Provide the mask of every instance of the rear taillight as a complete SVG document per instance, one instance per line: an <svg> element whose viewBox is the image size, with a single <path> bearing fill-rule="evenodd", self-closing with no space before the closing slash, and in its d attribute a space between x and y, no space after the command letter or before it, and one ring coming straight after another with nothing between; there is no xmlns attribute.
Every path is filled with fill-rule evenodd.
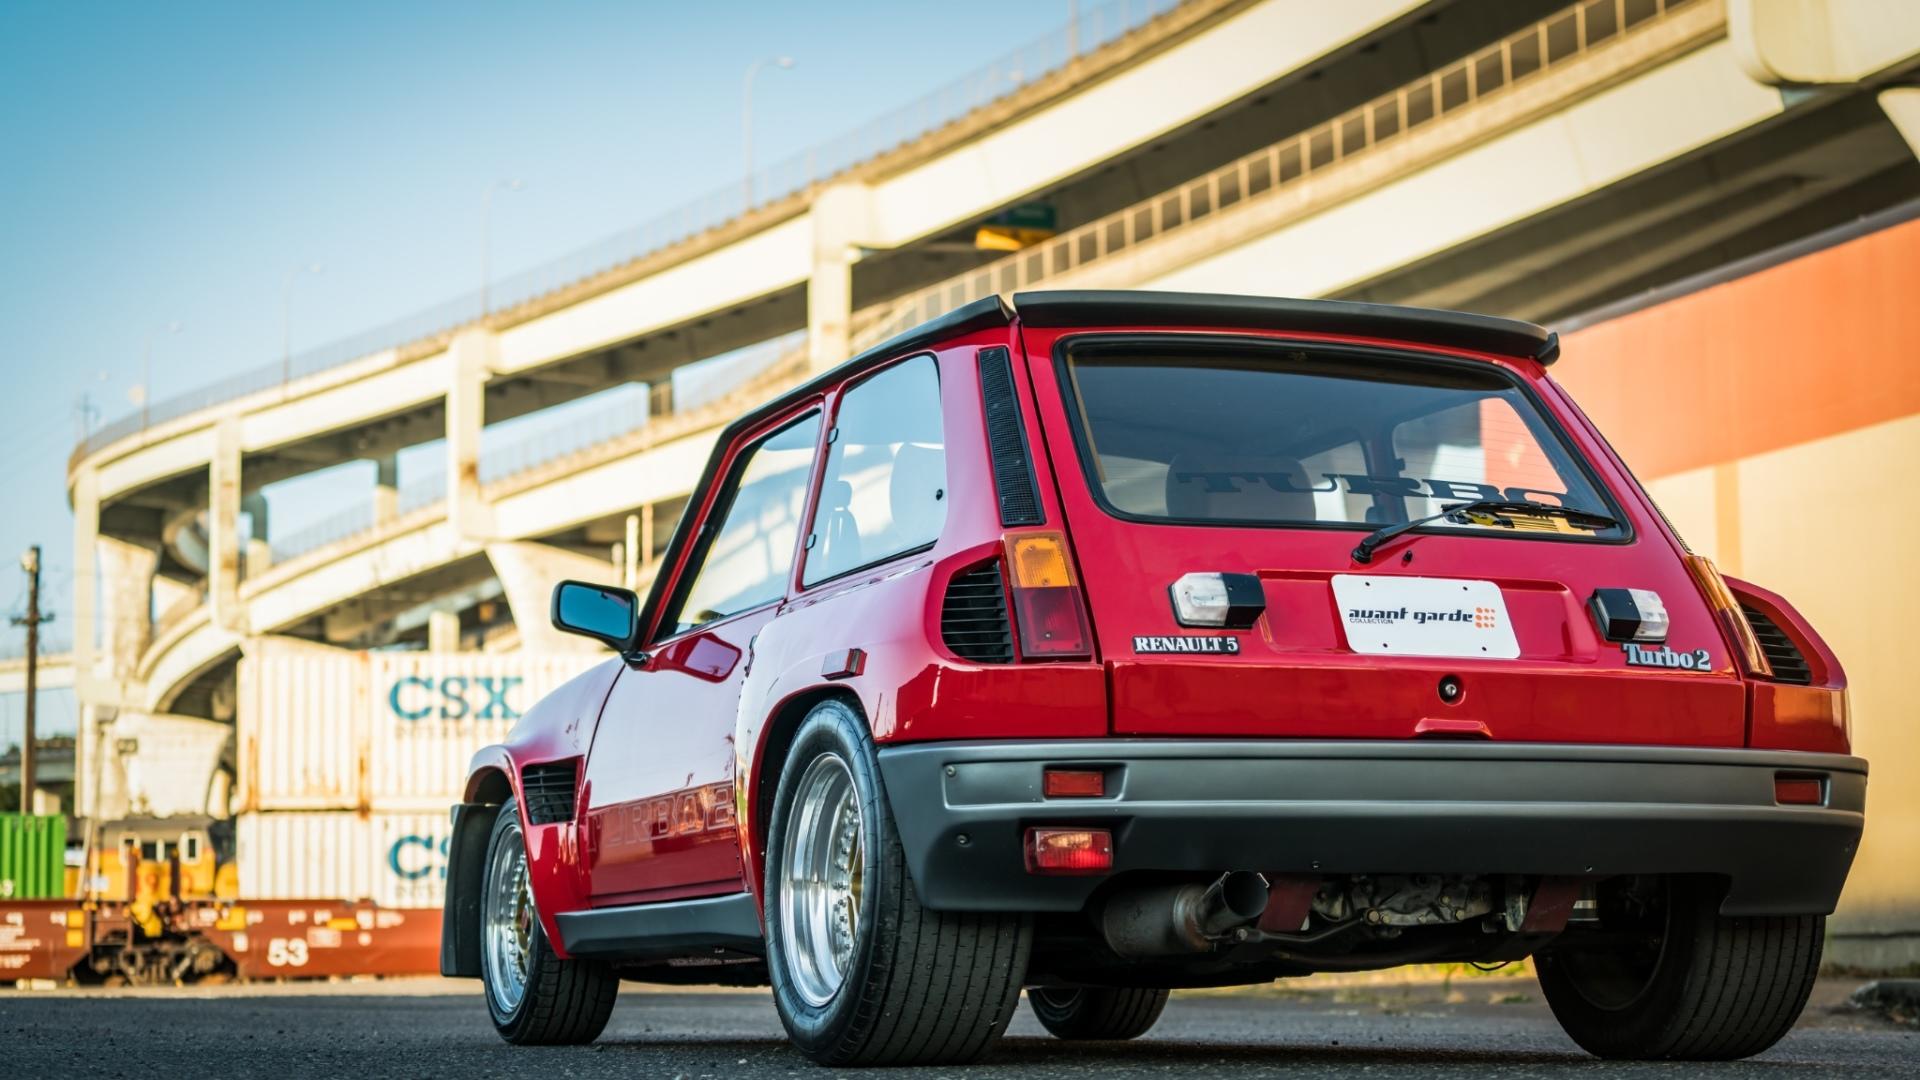
<svg viewBox="0 0 1920 1080"><path fill-rule="evenodd" d="M1113 864L1112 833L1104 829L1062 828L1030 828L1026 834L1026 867L1030 873L1063 875L1096 874L1111 871Z"/></svg>
<svg viewBox="0 0 1920 1080"><path fill-rule="evenodd" d="M1688 555L1684 561L1720 624L1733 643L1746 675L1763 678L1773 678L1771 666L1737 600L1712 562L1703 556Z"/></svg>
<svg viewBox="0 0 1920 1080"><path fill-rule="evenodd" d="M1055 532L1016 534L1008 537L1006 543L1016 621L1022 656L1029 659L1091 659L1092 645L1084 600L1074 574L1063 536Z"/></svg>

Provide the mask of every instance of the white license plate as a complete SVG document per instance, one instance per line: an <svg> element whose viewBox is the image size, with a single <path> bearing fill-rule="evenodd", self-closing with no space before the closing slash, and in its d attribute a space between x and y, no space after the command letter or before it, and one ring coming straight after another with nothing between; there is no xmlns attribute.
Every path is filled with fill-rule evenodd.
<svg viewBox="0 0 1920 1080"><path fill-rule="evenodd" d="M1517 659L1519 648L1500 588L1490 581L1390 576L1334 575L1332 585L1350 649L1361 654Z"/></svg>

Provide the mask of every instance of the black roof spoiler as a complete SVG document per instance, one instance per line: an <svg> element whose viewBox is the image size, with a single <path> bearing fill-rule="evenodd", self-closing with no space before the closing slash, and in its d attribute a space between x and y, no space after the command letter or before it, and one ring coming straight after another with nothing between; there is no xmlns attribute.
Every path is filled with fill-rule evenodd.
<svg viewBox="0 0 1920 1080"><path fill-rule="evenodd" d="M1117 290L1066 290L1017 293L1011 301L1022 324L1039 327L1098 326L1208 326L1355 334L1532 359L1549 366L1559 355L1558 335L1532 323L1463 312L1337 300L1310 300L1236 295Z"/></svg>

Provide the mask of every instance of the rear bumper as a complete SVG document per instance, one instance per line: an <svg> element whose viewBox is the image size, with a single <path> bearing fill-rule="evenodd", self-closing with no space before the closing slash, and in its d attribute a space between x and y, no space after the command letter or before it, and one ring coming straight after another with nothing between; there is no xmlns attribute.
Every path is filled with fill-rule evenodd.
<svg viewBox="0 0 1920 1080"><path fill-rule="evenodd" d="M1834 909L1862 831L1867 765L1854 756L1754 750L1539 744L1112 740L928 744L881 748L880 769L920 900L938 910L1072 911L1083 906L1104 878L1032 876L1023 866L1023 833L1035 825L1089 825L1114 831L1115 873L1141 870L1213 873L1240 868L1271 873L1460 873L1601 876L1630 873L1702 873L1727 878L1726 915L1824 914ZM1100 799L1042 799L1041 772L1048 765L1106 769L1108 795ZM1778 772L1825 777L1825 806L1776 806L1773 781Z"/></svg>

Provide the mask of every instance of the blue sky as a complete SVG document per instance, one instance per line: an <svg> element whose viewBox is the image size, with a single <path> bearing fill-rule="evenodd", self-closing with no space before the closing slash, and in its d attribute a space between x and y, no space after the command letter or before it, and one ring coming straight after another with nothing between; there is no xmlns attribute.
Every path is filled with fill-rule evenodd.
<svg viewBox="0 0 1920 1080"><path fill-rule="evenodd" d="M119 4L0 0L0 364L0 423L11 436L0 530L0 601L19 591L14 555L35 541L46 546L48 605L64 621L71 594L71 526L63 469L76 437L75 400L87 394L104 420L129 412L144 338L154 331L152 393L158 399L274 361L280 352L282 284L291 266L318 262L325 270L296 281L290 328L295 351L354 333L477 287L481 192L496 179L520 178L526 189L496 196L493 271L502 276L589 243L739 178L741 73L755 58L789 54L796 68L762 73L756 95L756 159L772 163L943 84L1064 24L1069 5L990 0L967 3L536 3ZM18 701L0 706L0 747L18 733ZM20 630L0 626L0 645L16 648ZM71 704L48 702L56 728Z"/></svg>

